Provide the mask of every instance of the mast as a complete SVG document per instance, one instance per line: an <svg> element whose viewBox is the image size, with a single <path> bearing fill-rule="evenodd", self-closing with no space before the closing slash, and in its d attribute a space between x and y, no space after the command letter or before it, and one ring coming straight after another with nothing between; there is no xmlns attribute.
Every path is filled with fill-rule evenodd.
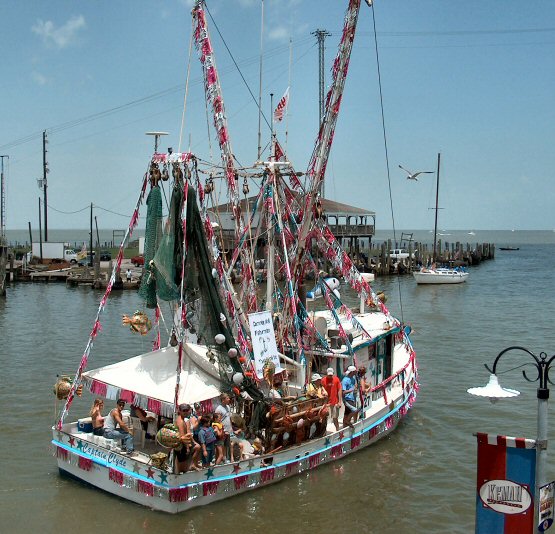
<svg viewBox="0 0 555 534"><path fill-rule="evenodd" d="M345 18L343 32L336 57L334 61L332 74L333 82L326 99L326 108L323 120L321 122L318 135L307 173L310 181L307 192L302 225L299 232L299 244L293 265L293 272L297 273L301 261L305 251L307 237L311 228L313 217L313 211L320 193L330 152L344 88L356 30L361 0L350 0Z"/></svg>
<svg viewBox="0 0 555 534"><path fill-rule="evenodd" d="M436 190L435 213L434 236L433 251L433 255L432 262L435 263L436 261L436 253L437 233L438 211L438 205L439 187L440 165L440 153L438 153L437 164L437 173Z"/></svg>
<svg viewBox="0 0 555 534"><path fill-rule="evenodd" d="M207 26L203 0L197 0L192 12L193 18L193 28L195 44L200 55L200 59L203 69L205 96L207 101L212 107L214 125L218 139L228 193L228 197L232 208L233 218L235 225L235 239L238 244L244 229L244 224L240 201L238 183L238 174L234 165L234 157L231 145L226 113L219 77L216 67L215 57ZM250 270L249 257L245 249L241 249L241 258L244 271L243 286L243 294L247 294L251 297L247 299L249 311L254 311L257 307L256 292L253 279L253 274Z"/></svg>
<svg viewBox="0 0 555 534"><path fill-rule="evenodd" d="M259 110L258 123L258 144L257 161L261 161L261 154L262 150L261 143L261 129L262 107L262 87L263 65L263 43L264 21L264 0L261 0L261 22L260 45L260 51L259 74L259 93L258 106Z"/></svg>

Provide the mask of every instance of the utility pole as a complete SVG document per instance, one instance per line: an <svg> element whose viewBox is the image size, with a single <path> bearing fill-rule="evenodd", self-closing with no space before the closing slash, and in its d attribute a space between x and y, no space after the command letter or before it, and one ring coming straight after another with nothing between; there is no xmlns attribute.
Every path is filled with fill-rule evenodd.
<svg viewBox="0 0 555 534"><path fill-rule="evenodd" d="M90 210L90 247L89 254L90 262L88 258L87 260L87 265L91 266L92 268L93 264L93 204L91 201Z"/></svg>
<svg viewBox="0 0 555 534"><path fill-rule="evenodd" d="M43 249L42 244L43 246L42 234L41 213L41 199L39 195L39 197L39 225L39 234L40 252L40 256L41 264L43 261Z"/></svg>
<svg viewBox="0 0 555 534"><path fill-rule="evenodd" d="M324 108L325 96L325 56L324 52L325 48L325 41L326 37L331 35L327 30L318 29L310 33L316 36L318 44L319 54L319 131L322 126L322 122L325 110ZM321 193L323 198L325 195L325 182L322 182Z"/></svg>
<svg viewBox="0 0 555 534"><path fill-rule="evenodd" d="M1 162L0 185L0 246L4 245L6 220L5 222L6 213L5 212L6 207L5 202L5 191L4 168L4 158L10 159L8 155L0 155Z"/></svg>
<svg viewBox="0 0 555 534"><path fill-rule="evenodd" d="M44 241L47 242L48 240L48 232L47 209L47 175L49 171L46 156L47 152L46 147L48 141L47 138L47 134L46 129L43 133L43 181L44 203Z"/></svg>

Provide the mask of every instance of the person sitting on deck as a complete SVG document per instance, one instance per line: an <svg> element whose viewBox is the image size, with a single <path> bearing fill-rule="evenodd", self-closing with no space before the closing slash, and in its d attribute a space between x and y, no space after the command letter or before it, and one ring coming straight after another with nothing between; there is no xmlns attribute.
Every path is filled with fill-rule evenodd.
<svg viewBox="0 0 555 534"><path fill-rule="evenodd" d="M96 398L90 411L90 415L92 420L93 431L93 435L98 436L104 436L104 418L101 413L104 403L102 399Z"/></svg>
<svg viewBox="0 0 555 534"><path fill-rule="evenodd" d="M146 433L148 428L148 423L157 419L151 415L148 415L146 411L140 407L132 404L130 411L131 417L137 417L141 422L141 426ZM146 434L147 439L153 439L154 436L151 436L151 434Z"/></svg>
<svg viewBox="0 0 555 534"><path fill-rule="evenodd" d="M272 388L270 389L269 396L271 398L275 401L281 402L294 400L297 397L286 395L284 384L284 376L283 376L285 369L277 367L272 382Z"/></svg>
<svg viewBox="0 0 555 534"><path fill-rule="evenodd" d="M122 440L124 444L121 452L126 453L130 456L134 454L134 444L133 437L129 429L123 420L122 415L122 411L125 406L125 401L118 398L116 408L112 409L109 414L105 419L104 424L104 437L116 440Z"/></svg>
<svg viewBox="0 0 555 534"><path fill-rule="evenodd" d="M322 377L319 373L314 373L311 378L311 382L307 385L306 396L310 398L318 398L322 399L328 397L328 393L322 384Z"/></svg>

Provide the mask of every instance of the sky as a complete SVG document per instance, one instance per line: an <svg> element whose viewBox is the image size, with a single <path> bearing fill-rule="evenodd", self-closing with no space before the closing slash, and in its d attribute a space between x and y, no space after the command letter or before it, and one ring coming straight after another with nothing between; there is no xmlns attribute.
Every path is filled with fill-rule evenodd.
<svg viewBox="0 0 555 534"><path fill-rule="evenodd" d="M399 167L434 172L441 152L439 228L452 229L555 229L555 3L551 0L493 2L432 0L375 0L374 12L362 1L356 38L326 177L326 197L376 212L377 229L432 229L436 175L427 173L414 182ZM0 7L2 74L0 81L0 154L5 155L6 229L38 228L39 187L36 180L42 177L42 130L48 134L48 228L88 228L91 202L100 228L126 228L153 148L153 140L144 133L153 130L169 132L160 146L192 150L200 158L218 163L219 154L213 134L208 128L198 55L191 48L191 0L64 1L2 0ZM267 117L271 114L270 93L274 93L274 105L290 85L288 117L275 128L295 168L306 171L318 128L318 48L312 31L325 28L331 35L325 40L326 85L330 83L330 70L341 34L347 0L264 0L263 71L262 108ZM208 0L208 22L226 107L233 151L243 166L257 160L261 0ZM387 152L384 143L375 39L377 37ZM262 132L265 145L271 134L266 126ZM185 101L184 128L180 132Z"/></svg>

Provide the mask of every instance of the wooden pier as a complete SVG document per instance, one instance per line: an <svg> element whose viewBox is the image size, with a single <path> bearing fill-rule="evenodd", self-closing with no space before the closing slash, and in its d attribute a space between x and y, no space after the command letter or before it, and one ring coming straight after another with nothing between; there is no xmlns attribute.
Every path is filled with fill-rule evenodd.
<svg viewBox="0 0 555 534"><path fill-rule="evenodd" d="M408 253L408 257L399 261L389 256L389 251L399 248L391 239L379 245L373 245L368 251L351 253L351 258L360 271L372 272L377 276L400 274L409 274L413 271L432 263L433 246L416 242L408 244L404 249ZM473 244L457 242L453 243L443 242L438 239L436 258L436 264L453 267L477 265L481 262L495 258L495 245L491 243Z"/></svg>

